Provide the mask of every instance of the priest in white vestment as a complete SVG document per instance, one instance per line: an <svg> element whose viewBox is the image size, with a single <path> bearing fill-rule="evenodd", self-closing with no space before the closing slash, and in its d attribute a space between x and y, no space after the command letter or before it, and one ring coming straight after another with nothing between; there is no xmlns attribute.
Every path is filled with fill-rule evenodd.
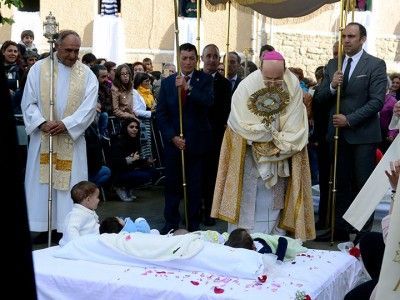
<svg viewBox="0 0 400 300"><path fill-rule="evenodd" d="M310 173L306 148L308 137L308 123L306 109L303 103L303 95L297 78L286 68L283 56L275 51L264 53L261 69L252 73L241 82L233 95L230 115L222 147L211 216L228 221L228 232L237 227L245 228L252 232L275 233L283 233L282 229L289 231L296 237L304 240L315 238L315 232L311 194Z"/></svg>
<svg viewBox="0 0 400 300"><path fill-rule="evenodd" d="M49 121L50 103L49 99L50 85L50 58L43 59L34 64L29 72L21 104L26 131L30 138L28 152L25 180L25 188L30 230L36 232L46 232L48 228L49 133L53 136L53 207L51 228L62 232L65 217L72 208L73 203L70 197L70 190L73 185L88 178L86 148L84 132L95 118L98 88L98 81L92 71L78 60L81 39L77 33L71 30L60 31L56 46L57 51L54 58L54 98L53 121Z"/></svg>

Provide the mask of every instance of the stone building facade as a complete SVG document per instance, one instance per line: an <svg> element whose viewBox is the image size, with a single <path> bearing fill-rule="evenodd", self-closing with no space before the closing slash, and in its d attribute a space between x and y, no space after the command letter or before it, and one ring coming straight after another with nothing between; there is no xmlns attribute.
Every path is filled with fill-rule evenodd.
<svg viewBox="0 0 400 300"><path fill-rule="evenodd" d="M317 66L325 64L331 56L332 45L337 38L337 34L339 11L339 3L324 6L310 15L295 19L271 19L249 10L233 6L231 10L229 47L244 56L245 49L253 50L253 54L247 57L258 64L258 52L262 44L269 43L284 54L289 66L301 67L307 76L311 76ZM148 57L152 58L156 69L161 69L161 64L174 61L174 17L173 0L133 0L131 1L121 1L121 11L119 15L125 38L123 50L126 62L133 62ZM373 0L373 10L366 18L365 13L356 13L356 20L360 19L368 22L368 41L374 51L368 51L386 61L389 72L400 71L400 0ZM40 31L41 24L50 11L55 15L62 29L74 29L82 36L82 53L92 51L93 41L94 20L98 14L98 0L74 1L39 0L36 29ZM206 8L202 0L202 26L201 45L212 43L218 45L222 53L226 52L227 36L227 25L228 21L227 10L212 12ZM5 25L0 28L0 42L11 38L13 30L11 26ZM35 41L40 50L45 51L48 46L41 33L35 31L36 35ZM16 11L2 6L2 14L6 16L16 15Z"/></svg>

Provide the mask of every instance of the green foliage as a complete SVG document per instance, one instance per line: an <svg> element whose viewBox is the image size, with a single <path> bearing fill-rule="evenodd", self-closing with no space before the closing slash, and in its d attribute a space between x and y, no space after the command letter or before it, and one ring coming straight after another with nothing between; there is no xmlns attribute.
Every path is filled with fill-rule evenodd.
<svg viewBox="0 0 400 300"><path fill-rule="evenodd" d="M23 1L21 0L0 0L0 8L1 10L1 6L4 5L10 8L13 6L19 8L23 7ZM12 18L6 18L2 16L1 11L0 12L0 24L11 24L14 22Z"/></svg>

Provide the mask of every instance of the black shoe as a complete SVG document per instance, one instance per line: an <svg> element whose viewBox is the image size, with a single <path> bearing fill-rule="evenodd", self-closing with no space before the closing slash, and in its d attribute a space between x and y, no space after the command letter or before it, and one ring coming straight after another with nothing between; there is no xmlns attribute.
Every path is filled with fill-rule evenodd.
<svg viewBox="0 0 400 300"><path fill-rule="evenodd" d="M333 241L341 242L350 241L350 238L348 233L341 231L337 232L335 232L333 237ZM330 242L331 240L331 232L329 231L327 232L317 236L315 240L317 242Z"/></svg>
<svg viewBox="0 0 400 300"><path fill-rule="evenodd" d="M175 225L167 224L166 223L162 229L160 229L160 233L161 235L165 235L172 231L172 232L179 228L179 226Z"/></svg>
<svg viewBox="0 0 400 300"><path fill-rule="evenodd" d="M216 224L216 220L213 218L209 217L205 217L203 223L206 226L214 226Z"/></svg>

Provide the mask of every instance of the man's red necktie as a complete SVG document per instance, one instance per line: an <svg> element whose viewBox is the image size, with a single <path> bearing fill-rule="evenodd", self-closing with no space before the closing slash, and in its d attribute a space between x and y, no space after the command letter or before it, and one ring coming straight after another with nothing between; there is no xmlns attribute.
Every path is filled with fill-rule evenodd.
<svg viewBox="0 0 400 300"><path fill-rule="evenodd" d="M187 99L188 90L184 90L186 89L183 87L181 87L181 98L182 108L185 104ZM190 80L190 76L186 76L184 77L186 82L188 82Z"/></svg>

